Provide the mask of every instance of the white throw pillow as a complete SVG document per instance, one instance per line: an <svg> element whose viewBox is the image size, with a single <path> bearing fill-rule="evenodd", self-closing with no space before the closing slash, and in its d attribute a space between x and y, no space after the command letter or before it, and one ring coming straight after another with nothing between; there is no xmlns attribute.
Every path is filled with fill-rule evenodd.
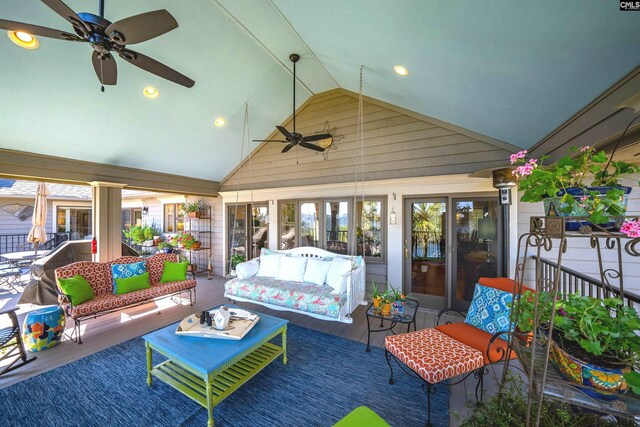
<svg viewBox="0 0 640 427"><path fill-rule="evenodd" d="M346 283L342 277L351 271L352 263L350 260L343 258L339 257L335 257L332 261L326 279L326 283L333 288L335 292L340 293L346 292Z"/></svg>
<svg viewBox="0 0 640 427"><path fill-rule="evenodd" d="M249 261L237 264L236 267L236 272L237 278L242 279L255 276L259 272L260 265L257 259L254 259Z"/></svg>
<svg viewBox="0 0 640 427"><path fill-rule="evenodd" d="M260 257L260 265L259 270L256 276L261 277L277 277L279 273L280 269L280 262L281 258L286 258L281 255L277 255L264 255Z"/></svg>
<svg viewBox="0 0 640 427"><path fill-rule="evenodd" d="M299 256L293 256L291 257L282 257L280 261L280 270L277 279L282 280L298 282L302 282L304 277L305 270L307 263L307 258Z"/></svg>
<svg viewBox="0 0 640 427"><path fill-rule="evenodd" d="M322 286L325 282L327 274L331 266L332 261L326 261L322 259L318 258L309 258L307 262L306 271L305 269L303 281L313 283L317 285Z"/></svg>

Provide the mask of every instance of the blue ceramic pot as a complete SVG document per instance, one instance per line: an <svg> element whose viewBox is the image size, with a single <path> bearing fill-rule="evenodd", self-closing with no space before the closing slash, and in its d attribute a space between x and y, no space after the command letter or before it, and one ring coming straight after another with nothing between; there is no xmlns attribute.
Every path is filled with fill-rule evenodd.
<svg viewBox="0 0 640 427"><path fill-rule="evenodd" d="M620 369L614 369L597 366L582 360L569 354L565 351L552 339L549 357L552 363L566 379L575 383L591 387L592 388L580 388L583 392L592 397L605 400L612 400L616 398L615 393L625 393L628 389L628 385L624 379L623 374L630 371L630 368Z"/></svg>
<svg viewBox="0 0 640 427"><path fill-rule="evenodd" d="M550 217L586 217L591 216L586 210L579 206L574 206L572 212L566 213L561 211L567 206L561 199L565 195L565 191L561 190L555 197L550 197L543 199L545 212L545 216ZM631 187L588 187L584 188L567 188L566 193L570 194L577 199L585 196L592 197L590 192L596 192L599 194L594 197L601 197L605 196L607 192L613 188L616 188L624 191L624 195L617 205L623 210L621 211L626 212L629 195L631 191ZM578 231L581 226L585 225L594 227L592 223L588 221L566 221L565 226L566 231ZM612 231L618 231L618 224L613 221L603 224L598 224L599 227Z"/></svg>

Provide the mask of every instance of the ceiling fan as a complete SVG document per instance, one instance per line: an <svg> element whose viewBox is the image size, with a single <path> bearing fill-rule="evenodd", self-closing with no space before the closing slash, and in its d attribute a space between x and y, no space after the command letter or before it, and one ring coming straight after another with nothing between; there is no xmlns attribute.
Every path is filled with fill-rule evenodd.
<svg viewBox="0 0 640 427"><path fill-rule="evenodd" d="M286 140L252 140L255 142L279 142L288 144L280 152L285 153L298 144L302 147L317 151L322 152L332 144L333 140L332 135L327 133L304 136L296 131L295 91L296 75L296 64L299 60L300 56L294 53L289 56L289 58L293 63L293 131L290 132L282 126L275 126L284 136ZM313 142L317 140L320 145L309 144Z"/></svg>
<svg viewBox="0 0 640 427"><path fill-rule="evenodd" d="M92 61L94 69L99 80L102 85L115 85L117 81L117 67L113 54L117 53L124 60L146 71L186 87L192 87L196 82L173 69L147 56L129 49L127 45L143 42L164 34L178 27L178 23L170 13L163 9L132 16L112 23L104 18L104 0L99 0L99 16L89 13L76 13L60 0L40 0L46 5L71 24L76 34L40 26L0 19L0 29L75 42L89 43L93 50Z"/></svg>

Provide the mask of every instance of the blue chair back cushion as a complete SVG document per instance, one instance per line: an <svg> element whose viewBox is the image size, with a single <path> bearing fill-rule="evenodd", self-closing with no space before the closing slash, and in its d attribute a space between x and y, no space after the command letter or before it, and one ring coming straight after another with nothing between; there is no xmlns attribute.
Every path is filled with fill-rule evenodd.
<svg viewBox="0 0 640 427"><path fill-rule="evenodd" d="M117 294L117 286L116 279L124 278L128 278L140 275L146 272L145 262L143 261L129 264L113 264L111 267L112 271L113 287L113 294Z"/></svg>
<svg viewBox="0 0 640 427"><path fill-rule="evenodd" d="M487 332L493 335L499 332L509 332L511 310L513 298L512 293L507 292L478 284L476 284L473 297L465 322L470 325Z"/></svg>

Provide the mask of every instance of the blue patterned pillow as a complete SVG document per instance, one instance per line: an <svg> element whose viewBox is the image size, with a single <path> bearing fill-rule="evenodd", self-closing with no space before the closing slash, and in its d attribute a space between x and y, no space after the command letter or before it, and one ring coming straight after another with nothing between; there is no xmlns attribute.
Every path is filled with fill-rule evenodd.
<svg viewBox="0 0 640 427"><path fill-rule="evenodd" d="M476 284L472 301L465 322L466 323L493 335L499 332L508 332L510 324L511 307L513 299L513 294L501 290Z"/></svg>
<svg viewBox="0 0 640 427"><path fill-rule="evenodd" d="M130 264L115 264L111 266L112 273L113 287L113 294L117 294L117 284L116 279L123 278L129 278L135 276L141 275L147 271L145 265L144 260L139 262Z"/></svg>

